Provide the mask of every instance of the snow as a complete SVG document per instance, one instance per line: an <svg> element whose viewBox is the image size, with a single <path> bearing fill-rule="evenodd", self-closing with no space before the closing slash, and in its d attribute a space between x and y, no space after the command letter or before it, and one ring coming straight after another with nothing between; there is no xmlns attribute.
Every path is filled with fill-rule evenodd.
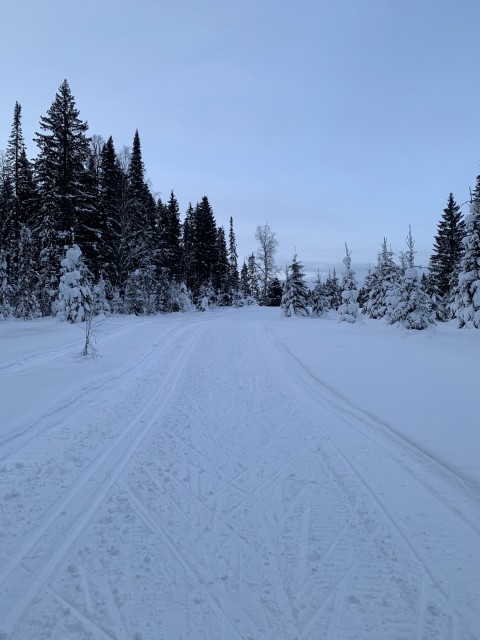
<svg viewBox="0 0 480 640"><path fill-rule="evenodd" d="M0 639L53 639L218 640L405 639L478 639L480 627L480 431L478 427L479 331L458 331L454 322L417 333L369 319L339 324L334 312L322 318L281 318L278 309L248 307L236 310L194 312L153 317L111 317L96 327L98 357L80 358L85 336L82 327L48 319L0 322Z"/></svg>

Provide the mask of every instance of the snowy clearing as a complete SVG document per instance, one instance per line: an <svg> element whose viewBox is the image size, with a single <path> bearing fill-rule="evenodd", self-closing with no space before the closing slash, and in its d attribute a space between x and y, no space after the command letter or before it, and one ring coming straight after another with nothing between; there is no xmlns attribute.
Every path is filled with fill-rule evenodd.
<svg viewBox="0 0 480 640"><path fill-rule="evenodd" d="M373 321L339 325L335 319L280 318L278 309L245 309L144 318L124 317L106 319L98 333L99 358L79 358L84 336L80 328L51 320L0 322L0 639L261 640L413 640L472 640L480 638L480 441L478 397L480 332L441 326L422 332L407 332Z"/></svg>

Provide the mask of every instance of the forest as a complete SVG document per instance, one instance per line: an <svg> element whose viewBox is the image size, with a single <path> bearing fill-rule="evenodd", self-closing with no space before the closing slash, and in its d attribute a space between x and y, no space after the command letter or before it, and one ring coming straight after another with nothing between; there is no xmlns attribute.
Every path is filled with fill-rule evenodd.
<svg viewBox="0 0 480 640"><path fill-rule="evenodd" d="M470 214L464 217L451 192L439 223L428 270L419 270L415 264L414 238L409 228L405 251L399 253L397 263L386 239L382 242L376 262L360 288L352 268L351 251L345 244L344 270L338 276L334 268L325 279L319 273L312 287L307 284L301 261L294 255L281 283L275 257L278 242L268 222L256 228L257 250L239 267L232 217L227 230L218 224L206 194L194 205L190 203L183 217L173 190L166 202L155 197L146 178L139 133L134 134L132 147L116 150L112 137L88 136L88 123L82 121L67 80L63 81L47 114L41 117L35 140L38 150L36 158L28 159L22 128L20 103L15 104L11 131L6 150L0 155L0 319L53 316L74 323L98 314L151 314L255 303L281 307L284 316L300 315L320 317L331 309L338 311L339 321L355 322L359 313L412 329L423 329L432 324L456 319L459 327L480 328L480 175L471 196Z"/></svg>

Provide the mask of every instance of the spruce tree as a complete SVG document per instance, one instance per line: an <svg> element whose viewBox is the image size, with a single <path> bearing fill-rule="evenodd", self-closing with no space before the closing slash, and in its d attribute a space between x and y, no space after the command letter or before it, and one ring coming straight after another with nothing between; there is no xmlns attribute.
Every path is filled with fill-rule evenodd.
<svg viewBox="0 0 480 640"><path fill-rule="evenodd" d="M160 262L167 272L169 280L179 283L182 281L182 231L179 206L173 191L171 191L170 197L168 202L165 206L160 199L157 203L157 215L159 230L159 245L161 256Z"/></svg>
<svg viewBox="0 0 480 640"><path fill-rule="evenodd" d="M195 296L200 296L200 288L207 288L211 286L213 273L217 258L216 252L217 248L217 230L213 211L207 197L205 195L197 205L194 214L194 235L193 239L194 269L194 280L193 291ZM204 293L201 298L205 298Z"/></svg>
<svg viewBox="0 0 480 640"><path fill-rule="evenodd" d="M431 311L429 298L422 287L420 274L414 263L414 241L411 232L410 228L406 241L408 250L405 254L405 269L400 281L398 288L398 301L395 307L389 315L387 319L389 324L402 324L406 329L422 330L435 323Z"/></svg>
<svg viewBox="0 0 480 640"><path fill-rule="evenodd" d="M465 219L466 231L463 240L464 250L459 272L455 303L455 312L459 328L480 328L480 175L477 179L477 185L471 202L470 213Z"/></svg>
<svg viewBox="0 0 480 640"><path fill-rule="evenodd" d="M230 265L228 259L228 254L225 235L223 227L217 228L216 253L216 263L215 261L212 277L212 284L217 296L218 305L227 306L231 304L230 279Z"/></svg>
<svg viewBox="0 0 480 640"><path fill-rule="evenodd" d="M312 315L316 317L322 317L329 308L331 308L330 299L325 289L325 285L322 281L319 270L317 274L314 284L314 288L310 296L312 305Z"/></svg>
<svg viewBox="0 0 480 640"><path fill-rule="evenodd" d="M189 203L182 228L182 278L189 291L193 291L195 284L195 212L191 203Z"/></svg>
<svg viewBox="0 0 480 640"><path fill-rule="evenodd" d="M366 313L372 318L377 319L389 316L394 309L397 301L398 293L398 269L393 260L393 253L388 247L386 238L384 238L381 249L378 255L377 267L373 271L370 291L368 300L366 304Z"/></svg>
<svg viewBox="0 0 480 640"><path fill-rule="evenodd" d="M309 310L307 302L308 298L308 291L305 282L305 276L303 272L303 267L302 263L298 261L296 252L287 270L287 275L281 302L282 315L285 317L290 317L294 315L309 316Z"/></svg>
<svg viewBox="0 0 480 640"><path fill-rule="evenodd" d="M36 142L39 148L39 153L35 162L35 171L40 199L40 208L37 224L41 228L45 215L52 219L58 247L62 248L65 243L72 243L73 238L77 242L82 243L88 235L86 231L91 223L93 205L88 186L88 161L90 153L89 141L86 135L89 126L79 118L79 113L66 79L61 85L47 114L40 119L41 132L36 134Z"/></svg>
<svg viewBox="0 0 480 640"><path fill-rule="evenodd" d="M434 250L430 260L430 276L428 281L430 294L437 309L437 318L442 321L450 319L449 306L452 296L452 274L457 273L464 249L462 241L465 234L465 223L459 206L455 201L451 192L446 207L443 211L443 217L438 224L438 231L435 237Z"/></svg>
<svg viewBox="0 0 480 640"><path fill-rule="evenodd" d="M281 305L281 301L283 293L283 288L279 279L276 275L270 282L267 291L267 300L266 305L274 307L278 307Z"/></svg>
<svg viewBox="0 0 480 640"><path fill-rule="evenodd" d="M132 269L146 269L152 265L152 253L154 249L152 242L152 232L155 226L156 218L156 204L145 179L145 169L142 157L140 138L137 130L134 137L128 170L127 195L127 207L130 220L130 233L132 245Z"/></svg>
<svg viewBox="0 0 480 640"><path fill-rule="evenodd" d="M39 153L34 164L39 203L33 226L33 230L39 242L39 254L41 286L41 303L43 315L48 315L51 311L51 303L58 287L58 266L63 257L64 244L70 245L76 242L83 246L86 254L91 255L92 247L88 246L91 235L90 228L92 223L93 205L89 189L88 174L89 142L86 136L88 125L81 120L68 84L66 79L60 87L46 116L42 116L40 122L41 132L36 134L36 142L39 148Z"/></svg>
<svg viewBox="0 0 480 640"><path fill-rule="evenodd" d="M237 291L239 287L238 258L235 235L233 227L233 219L234 218L230 217L229 242L228 252L229 268L229 283L230 289L232 293Z"/></svg>
<svg viewBox="0 0 480 640"><path fill-rule="evenodd" d="M357 301L358 293L358 285L355 277L355 273L351 267L351 252L346 243L345 244L346 255L343 260L344 267L344 271L342 275L342 304L338 307L339 317L339 322L345 321L351 323L355 323L356 321L359 306Z"/></svg>

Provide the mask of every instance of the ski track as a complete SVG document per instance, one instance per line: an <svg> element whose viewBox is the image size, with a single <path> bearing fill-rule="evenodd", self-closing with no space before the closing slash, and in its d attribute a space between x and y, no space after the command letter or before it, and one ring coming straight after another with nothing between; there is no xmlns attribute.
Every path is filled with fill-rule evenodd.
<svg viewBox="0 0 480 640"><path fill-rule="evenodd" d="M130 371L140 379L136 386L125 386L125 401L99 417L108 432L98 448L87 448L89 429L101 427L80 422L78 406L70 417L82 435L69 455L78 462L63 469L60 460L50 470L50 482L58 481L54 493L36 466L23 465L31 446L51 446L54 429L32 431L0 472L0 491L7 506L0 514L7 526L18 513L26 521L18 536L0 535L0 639L197 640L475 640L480 635L478 496L471 485L311 376L269 329L254 320L225 320L225 314L212 315L168 333L163 344L151 350L143 367L136 362ZM12 361L11 366L40 366L50 352L28 362ZM34 502L28 494L38 476L42 479ZM381 480L393 477L391 487Z"/></svg>

